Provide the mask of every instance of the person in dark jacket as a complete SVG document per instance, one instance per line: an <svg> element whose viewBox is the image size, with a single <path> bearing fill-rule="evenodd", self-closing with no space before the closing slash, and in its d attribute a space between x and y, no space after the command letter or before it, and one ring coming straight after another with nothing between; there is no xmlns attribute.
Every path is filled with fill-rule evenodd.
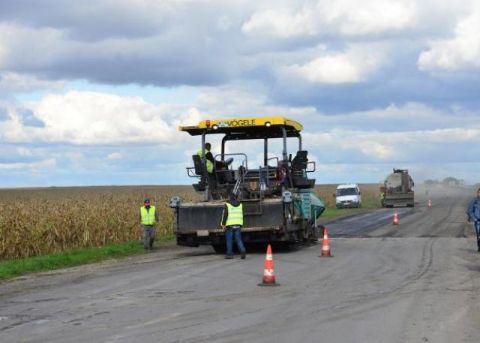
<svg viewBox="0 0 480 343"><path fill-rule="evenodd" d="M235 195L232 192L229 196L229 200L225 204L225 206L222 218L222 225L225 229L226 247L226 259L230 259L233 258L233 238L236 241L237 247L241 254L241 258L245 259L246 255L246 251L241 237L241 229L243 225L243 206L237 199Z"/></svg>
<svg viewBox="0 0 480 343"><path fill-rule="evenodd" d="M480 253L480 187L477 191L477 196L470 204L468 209L468 213L469 221L473 221L474 223L476 233L478 250Z"/></svg>

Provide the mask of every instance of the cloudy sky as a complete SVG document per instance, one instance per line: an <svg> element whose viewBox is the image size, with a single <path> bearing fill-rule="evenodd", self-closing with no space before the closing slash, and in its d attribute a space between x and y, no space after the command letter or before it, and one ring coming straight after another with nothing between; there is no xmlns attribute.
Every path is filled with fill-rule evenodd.
<svg viewBox="0 0 480 343"><path fill-rule="evenodd" d="M195 123L203 119L280 115L299 120L304 126L304 146L317 164L316 183L379 182L393 168L409 168L415 181L453 176L475 184L480 178L480 3L474 0L312 0L308 1L208 0L90 0L76 1L46 0L0 0L0 187L132 184L192 184L185 171L199 145L199 139L177 131L177 125Z"/></svg>

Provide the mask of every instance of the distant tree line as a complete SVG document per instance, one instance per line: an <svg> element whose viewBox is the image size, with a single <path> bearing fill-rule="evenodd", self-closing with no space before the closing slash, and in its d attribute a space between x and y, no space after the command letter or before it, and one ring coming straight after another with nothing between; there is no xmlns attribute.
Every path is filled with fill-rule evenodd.
<svg viewBox="0 0 480 343"><path fill-rule="evenodd" d="M429 179L424 181L425 185L433 186L440 185L450 187L457 187L465 185L465 181L462 179L458 179L454 177L447 177L440 181L438 180Z"/></svg>

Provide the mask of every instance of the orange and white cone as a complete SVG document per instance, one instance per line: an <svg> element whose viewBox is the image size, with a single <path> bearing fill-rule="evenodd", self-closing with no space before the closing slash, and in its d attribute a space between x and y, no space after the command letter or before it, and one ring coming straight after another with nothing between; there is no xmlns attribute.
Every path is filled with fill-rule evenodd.
<svg viewBox="0 0 480 343"><path fill-rule="evenodd" d="M330 252L330 248L328 234L327 228L324 228L324 233L322 243L322 251L320 257L332 257L331 253Z"/></svg>
<svg viewBox="0 0 480 343"><path fill-rule="evenodd" d="M274 265L272 251L270 243L269 245L268 243L266 255L264 263L264 273L262 281L263 282L257 285L261 286L277 286L277 285L274 273Z"/></svg>
<svg viewBox="0 0 480 343"><path fill-rule="evenodd" d="M428 201L428 208L431 208L432 207L432 203L430 198Z"/></svg>
<svg viewBox="0 0 480 343"><path fill-rule="evenodd" d="M393 225L399 225L399 221L397 209L394 210L393 219Z"/></svg>

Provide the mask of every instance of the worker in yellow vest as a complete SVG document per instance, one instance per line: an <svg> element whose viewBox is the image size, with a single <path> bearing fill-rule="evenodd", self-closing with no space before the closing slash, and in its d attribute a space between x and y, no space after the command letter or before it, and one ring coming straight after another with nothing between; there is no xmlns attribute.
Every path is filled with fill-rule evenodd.
<svg viewBox="0 0 480 343"><path fill-rule="evenodd" d="M232 192L229 196L229 201L226 202L222 218L222 225L225 229L226 249L226 259L233 259L233 239L235 239L236 243L238 249L241 254L241 259L245 259L246 255L246 251L241 237L241 231L243 224L243 206L237 199L235 195Z"/></svg>
<svg viewBox="0 0 480 343"><path fill-rule="evenodd" d="M140 218L141 224L143 231L143 242L145 250L152 250L154 241L155 233L155 226L158 221L158 215L155 206L150 204L150 199L146 198L144 201L144 205L140 209Z"/></svg>
<svg viewBox="0 0 480 343"><path fill-rule="evenodd" d="M215 161L213 157L213 155L210 150L211 150L211 145L210 143L206 143L205 146L205 160L207 172L210 174L212 174L214 169ZM201 150L200 148L197 153L197 154L201 159L204 157L202 148Z"/></svg>

